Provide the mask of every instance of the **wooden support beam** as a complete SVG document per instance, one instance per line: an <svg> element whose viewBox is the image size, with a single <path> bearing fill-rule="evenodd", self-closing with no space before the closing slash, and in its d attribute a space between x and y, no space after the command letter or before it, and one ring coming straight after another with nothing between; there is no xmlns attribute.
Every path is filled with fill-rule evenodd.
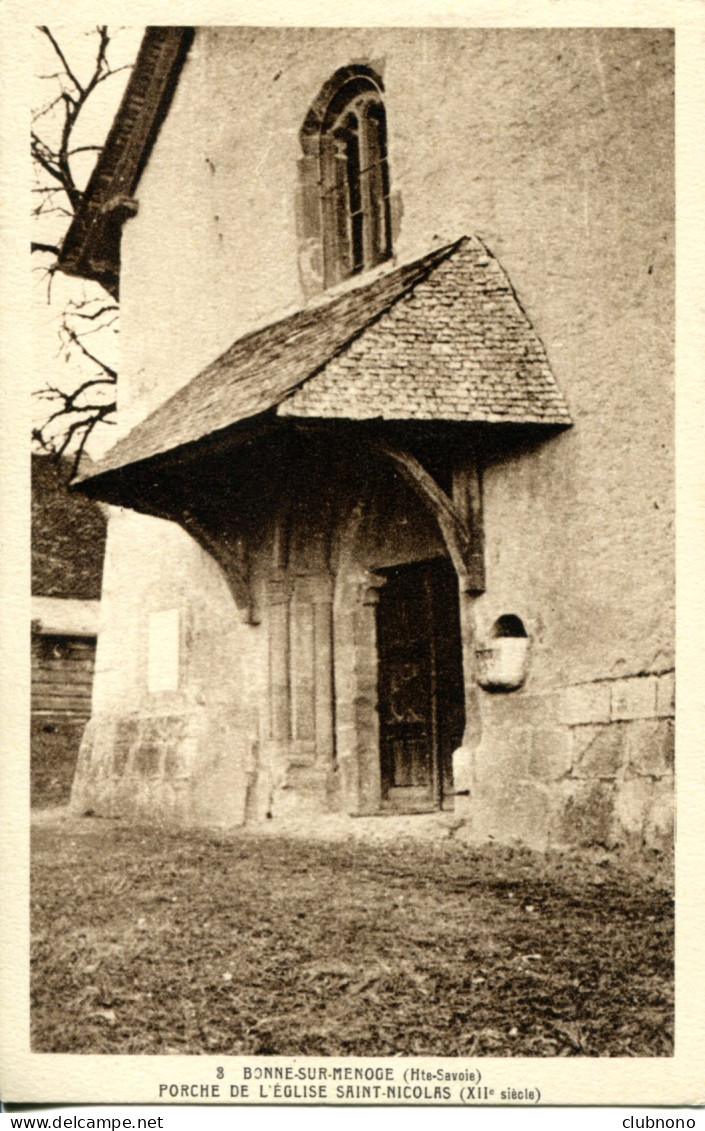
<svg viewBox="0 0 705 1131"><path fill-rule="evenodd" d="M157 499L152 495L133 493L131 504L137 512L177 523L216 561L222 570L231 593L244 622L248 624L258 624L260 619L251 583L249 555L245 539L241 536L231 536L213 532L206 522L173 493L168 493L163 487Z"/></svg>
<svg viewBox="0 0 705 1131"><path fill-rule="evenodd" d="M233 538L218 534L214 535L193 511L185 509L173 517L221 567L232 595L245 623L258 624L260 618L255 604L253 588L251 584L249 557L244 539L240 536Z"/></svg>
<svg viewBox="0 0 705 1131"><path fill-rule="evenodd" d="M433 514L437 521L450 557L458 574L461 585L466 592L482 592L484 588L484 561L482 527L481 489L475 460L470 460L453 475L453 500L446 494L434 478L411 452L381 440L371 442L377 452L392 463Z"/></svg>
<svg viewBox="0 0 705 1131"><path fill-rule="evenodd" d="M467 578L466 591L479 593L484 592L486 583L485 572L483 510L481 477L477 457L474 452L465 457L462 463L454 467L452 474L452 495L455 506L464 523L469 535L469 548L466 561L467 569Z"/></svg>

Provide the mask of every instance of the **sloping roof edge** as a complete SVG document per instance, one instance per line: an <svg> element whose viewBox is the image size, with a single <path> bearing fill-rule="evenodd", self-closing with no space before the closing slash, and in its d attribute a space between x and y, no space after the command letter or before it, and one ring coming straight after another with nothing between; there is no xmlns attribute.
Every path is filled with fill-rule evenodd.
<svg viewBox="0 0 705 1131"><path fill-rule="evenodd" d="M70 486L78 488L107 474L123 469L131 464L166 454L175 447L181 447L265 413L274 408L299 385L309 379L347 345L359 335L404 294L408 292L440 262L453 253L464 240L460 239L449 245L438 248L412 263L401 265L363 285L351 288L252 331L239 338L218 358L178 390L108 450L101 460L77 475ZM204 379L215 385L221 384L223 370L227 368L234 351L252 351L252 356L257 357L257 345L274 331L290 329L296 337L301 326L312 319L320 320L327 314L355 302L360 296L370 292L377 294L379 305L350 321L338 338L311 364L306 365L286 380L251 412L214 425L210 423L203 434L197 434L177 445L156 446L142 457L136 457L132 447L138 439L142 444L146 431L162 436L162 426L174 416L187 409L188 402Z"/></svg>
<svg viewBox="0 0 705 1131"><path fill-rule="evenodd" d="M543 347L506 276L483 243L475 237L463 237L449 246L437 249L413 263L398 267L371 281L245 335L119 440L97 465L76 479L72 485L100 498L101 483L157 459L181 452L210 438L210 443L245 422L261 419L322 372L354 342L360 342L395 307L414 295L459 255L466 259L465 274L475 262L483 273L476 284L486 303L488 285L492 286L484 321L495 319L499 301L510 304L513 312L509 335L515 345L500 355L500 367L509 370L510 384L523 377L514 367L538 374L540 380L524 391L515 388L504 405L495 406L497 382L489 370L487 377L489 403L483 408L464 403L447 414L440 398L428 412L388 412L381 410L363 414L366 418L451 421L529 425L562 429L571 423L567 407L551 370ZM358 413L325 410L320 413L286 411L284 415L295 415L361 419ZM440 324L448 319L438 309L439 337L449 332ZM456 295L465 278L450 280ZM413 370L405 367L401 378L408 384ZM455 368L450 375L454 383L464 378ZM517 346L517 325L526 339ZM473 348L472 343L463 342L460 349ZM441 343L441 350L447 353L448 343ZM415 341L419 334L405 335Z"/></svg>
<svg viewBox="0 0 705 1131"><path fill-rule="evenodd" d="M82 203L66 234L59 259L59 267L63 272L99 282L113 295L117 295L119 279L121 225L128 216L134 214L134 206L131 200L169 106L194 33L192 27L148 27L117 113L84 194Z"/></svg>

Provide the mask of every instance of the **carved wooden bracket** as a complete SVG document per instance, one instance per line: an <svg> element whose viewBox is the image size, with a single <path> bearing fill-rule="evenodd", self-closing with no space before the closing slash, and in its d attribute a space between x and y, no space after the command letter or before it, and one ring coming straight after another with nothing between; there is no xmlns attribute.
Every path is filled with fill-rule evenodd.
<svg viewBox="0 0 705 1131"><path fill-rule="evenodd" d="M259 611L256 606L254 589L251 583L249 555L244 539L240 536L233 538L213 534L191 510L183 510L174 518L220 566L236 604L242 615L244 623L258 624L260 620Z"/></svg>
<svg viewBox="0 0 705 1131"><path fill-rule="evenodd" d="M185 506L183 500L163 489L158 497L134 492L130 505L140 512L178 524L216 561L222 570L231 593L244 622L248 624L259 624L260 617L255 598L255 591L251 582L250 557L245 539L240 535L233 537L212 530L207 523L192 510Z"/></svg>
<svg viewBox="0 0 705 1131"><path fill-rule="evenodd" d="M467 571L465 588L467 592L483 593L486 585L485 568L483 509L481 480L477 457L473 454L465 457L463 465L455 467L452 474L452 495L456 510L464 522L469 535L469 544L466 560Z"/></svg>
<svg viewBox="0 0 705 1131"><path fill-rule="evenodd" d="M453 471L453 499L449 498L434 478L411 452L380 440L374 440L373 445L377 452L392 462L401 475L431 511L436 519L451 559L459 577L461 586L467 592L484 592L485 583L481 489L476 460L469 457L462 468Z"/></svg>

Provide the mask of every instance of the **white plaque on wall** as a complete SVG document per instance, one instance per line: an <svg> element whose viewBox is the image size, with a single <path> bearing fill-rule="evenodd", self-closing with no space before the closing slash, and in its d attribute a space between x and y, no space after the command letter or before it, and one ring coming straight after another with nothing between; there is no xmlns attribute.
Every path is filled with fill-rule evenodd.
<svg viewBox="0 0 705 1131"><path fill-rule="evenodd" d="M179 682L179 656L180 618L178 609L169 609L149 614L148 627L148 688L150 692L176 690Z"/></svg>

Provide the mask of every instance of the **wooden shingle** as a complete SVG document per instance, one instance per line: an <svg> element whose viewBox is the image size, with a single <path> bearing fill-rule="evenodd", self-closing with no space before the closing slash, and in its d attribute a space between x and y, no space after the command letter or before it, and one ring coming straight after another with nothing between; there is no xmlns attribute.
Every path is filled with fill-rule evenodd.
<svg viewBox="0 0 705 1131"><path fill-rule="evenodd" d="M223 431L237 423L267 413L284 417L360 420L376 419L481 422L565 426L571 423L565 400L554 378L543 347L500 265L479 239L465 237L418 260L240 338L227 351L119 441L83 480L170 452Z"/></svg>

